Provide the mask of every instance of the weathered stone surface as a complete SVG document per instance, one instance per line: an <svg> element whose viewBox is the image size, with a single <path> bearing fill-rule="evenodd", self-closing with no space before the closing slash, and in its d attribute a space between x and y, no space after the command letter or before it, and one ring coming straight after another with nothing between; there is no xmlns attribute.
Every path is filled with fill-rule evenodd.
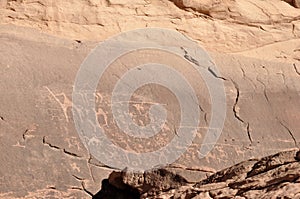
<svg viewBox="0 0 300 199"><path fill-rule="evenodd" d="M31 193L46 193L49 188L76 198L79 193L83 197L87 197L98 191L101 181L113 170L99 162L89 155L78 136L75 129L71 111L71 101L72 87L76 73L82 61L88 53L96 44L92 42L77 42L41 34L26 28L21 28L9 25L0 27L1 35L1 63L0 72L1 78L0 89L3 94L0 99L1 109L0 131L1 139L1 151L6 151L0 156L2 164L0 171L2 176L0 189L1 197L29 197ZM213 151L205 159L198 159L197 152L204 137L200 135L205 132L205 117L210 118L209 101L203 96L200 100L205 114L200 115L203 127L199 129L199 134L194 143L183 156L178 159L174 165L169 165L172 171L178 173L191 182L196 182L216 171L250 158L269 155L299 145L299 83L300 76L298 63L269 62L262 60L246 58L236 55L226 55L215 53L210 53L223 75L227 98L227 115L223 132ZM109 72L104 83L109 83L119 79L111 74L122 70L118 69ZM200 80L195 77L189 79L192 85L201 85ZM179 69L187 73L189 67L182 62L177 62L182 64ZM204 96L207 91L199 86L194 87ZM251 161L244 165L240 165L242 169L251 167ZM273 166L282 163L277 161L267 163ZM109 98L109 92L104 90L101 94ZM158 95L154 93L148 92L149 97ZM116 131L111 128L111 136ZM133 60L129 57L124 62ZM232 175L239 173L235 170ZM122 139L114 137L117 141ZM18 180L22 175L22 181Z"/></svg>
<svg viewBox="0 0 300 199"><path fill-rule="evenodd" d="M72 93L75 77L80 65L93 47L100 41L120 32L144 27L154 27L171 28L189 36L207 49L221 71L226 90L227 104L227 116L222 134L213 151L205 158L199 159L197 153L206 131L211 114L208 93L201 77L195 75L185 60L179 60L167 54L148 52L139 56L151 55L157 59L163 57L185 74L190 82L195 88L202 108L199 131L193 145L173 164L168 166L168 170L182 176L191 183L202 182L201 188L190 189L188 185L180 187L176 193L163 193L190 196L196 193L198 198L230 196L238 193L237 185L234 181L243 182L245 191L239 197L280 197L287 192L291 193L290 198L297 198L296 191L299 184L290 182L298 176L292 172L299 165L293 160L294 152L288 152L258 161L253 159L293 148L299 148L300 142L300 94L300 22L299 1L261 0L192 1L180 0L125 0L56 0L0 0L0 151L0 198L82 198L89 197L98 191L102 180L108 177L113 170L90 155L83 145L75 130L72 113ZM169 129L160 138L154 147L160 148L177 134L172 129L179 117L176 102L170 93L156 87L149 87L137 94L145 98L136 98L130 109L137 115L132 118L138 125L148 123L147 113L149 107L155 100L166 103L171 117L174 121ZM106 117L110 120L112 115L102 110L109 110L110 93L108 89L119 79L116 75L122 75L125 67L116 66L107 73L102 82L108 86L97 95L97 103L99 123ZM124 141L127 137L123 134L119 136L117 130L110 126L108 133L122 147L146 152L150 142L131 145ZM136 62L135 56L130 54L122 60L129 65ZM243 162L228 170L224 170L207 179L208 175L240 162ZM209 192L198 192L204 187L211 187ZM261 183L258 176L269 180ZM102 186L110 186L105 179ZM272 181L271 175L276 176L276 180ZM252 190L253 186L262 190ZM299 152L295 159L300 159ZM285 172L277 174L276 170ZM268 189L262 188L270 184ZM127 198L133 193L129 191Z"/></svg>
<svg viewBox="0 0 300 199"><path fill-rule="evenodd" d="M151 27L158 27L175 29L186 34L200 43L212 51L234 53L232 52L253 57L285 61L299 58L299 47L300 25L299 21L300 13L298 8L299 0L290 1L274 0L260 1L262 0L207 0L203 1L191 0L174 0L152 1L137 0L131 1L109 0L71 0L67 2L63 0L42 0L34 1L30 0L14 1L2 0L0 6L0 24L13 24L32 27L48 33L78 40L95 40L100 41L120 32L138 28Z"/></svg>
<svg viewBox="0 0 300 199"><path fill-rule="evenodd" d="M111 173L108 179L110 184L117 188L122 190L126 189L126 186L134 187L141 194L147 193L148 196L155 195L160 192L163 192L171 189L175 189L187 184L187 180L177 174L171 172L165 169L158 169L160 170L148 171L141 173L137 173L128 171L116 172Z"/></svg>
<svg viewBox="0 0 300 199"><path fill-rule="evenodd" d="M300 163L296 157L297 151L299 154L299 149L283 152L257 160L248 160L216 173L196 184L189 183L184 183L184 185L174 188L169 186L173 184L181 184L181 178L168 178L165 174L165 169L149 171L143 175L149 176L148 181L153 187L160 183L169 189L162 189L158 192L151 192L150 188L148 193L143 190L138 188L139 186L136 182L135 178L128 179L127 175L132 176L132 174L126 172L112 173L109 177L108 181L112 181L111 186L114 187L114 185L118 186L118 191L121 195L125 190L136 189L139 193L141 198L172 198L177 199L216 198L245 198L300 198ZM112 198L109 194L105 195L101 194L110 191L111 187L102 187L102 190L93 197L96 199L108 199ZM274 164L270 166L269 162L276 162L280 164ZM122 183L123 187L119 187L118 183ZM258 168L262 172L257 173ZM159 179L165 179L161 181L157 181ZM251 165L249 167L243 165ZM114 178L117 174L118 178ZM158 178L157 175L161 176Z"/></svg>

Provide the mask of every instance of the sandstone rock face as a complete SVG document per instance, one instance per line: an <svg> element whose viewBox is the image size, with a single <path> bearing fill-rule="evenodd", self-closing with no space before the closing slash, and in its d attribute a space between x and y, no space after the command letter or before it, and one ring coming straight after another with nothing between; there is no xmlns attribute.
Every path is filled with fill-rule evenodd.
<svg viewBox="0 0 300 199"><path fill-rule="evenodd" d="M272 59L279 59L284 60L299 57L297 49L300 47L295 44L299 41L300 31L298 1L292 1L270 0L266 1L256 0L252 1L244 0L228 0L224 1L214 0L199 1L195 0L173 0L151 1L137 0L131 1L109 0L74 0L66 2L62 0L43 0L33 1L29 0L15 1L11 1L3 0L0 5L0 24L14 24L24 26L29 26L51 34L79 40L93 40L100 41L120 32L138 28L151 27L158 27L174 29L186 34L200 43L208 49L213 51L245 54L256 57L262 57L271 56ZM266 49L272 48L277 50L270 55Z"/></svg>
<svg viewBox="0 0 300 199"><path fill-rule="evenodd" d="M35 32L29 29L12 26L1 26L1 77L0 90L5 94L0 98L1 110L1 151L6 151L0 156L2 164L0 170L2 175L0 190L0 196L5 198L34 197L41 196L58 198L67 197L88 197L99 190L100 182L110 174L113 169L96 160L84 147L76 132L71 110L72 102L72 88L77 71L82 61L88 53L96 44L92 42L78 42L53 37ZM227 103L227 113L224 129L215 147L207 157L199 159L197 152L203 140L202 132L205 135L205 128L199 128L199 133L194 143L183 156L170 166L171 171L181 175L190 182L197 182L217 171L251 158L265 156L284 150L299 147L299 90L300 68L297 62L293 63L272 62L233 55L211 53L221 72L225 84ZM203 106L203 113L200 118L203 124L207 125L205 117L209 118L209 103L205 96L199 100ZM119 79L108 73L106 84ZM192 85L202 84L198 78L189 78ZM108 98L110 93L105 90L99 94ZM206 96L207 91L196 86L202 95ZM150 101L154 99L150 95L157 96L154 92L147 92ZM117 68L109 73L118 74L122 68ZM108 134L114 135L115 130L111 129ZM120 137L114 136L117 141L123 142ZM144 145L132 145L137 149ZM167 135L174 136L173 130ZM184 63L185 71L189 68ZM251 167L251 162L246 166L241 167ZM245 175L242 170L238 175ZM170 114L177 116L176 111ZM135 59L128 57L129 61ZM99 116L104 114L99 111ZM106 182L107 187L111 185Z"/></svg>
<svg viewBox="0 0 300 199"><path fill-rule="evenodd" d="M140 189L138 184L136 184L136 178L131 177L139 174L133 174L125 171L111 174L108 179L110 187L102 185L102 189L92 198L97 199L108 199L113 198L110 193L114 188L115 196L122 198L130 190L136 190L140 195L132 198L172 198L176 199L217 198L238 198L242 199L261 198L300 198L300 150L292 150L278 153L274 155L268 156L261 159L254 159L242 162L238 164L218 172L195 184L186 182L183 183L183 178L169 171L162 169L147 172L139 175L141 177L147 178L147 184L152 184L151 188L156 189L156 192L151 191L151 189ZM124 186L119 186L120 183ZM172 178L169 176L175 176Z"/></svg>
<svg viewBox="0 0 300 199"><path fill-rule="evenodd" d="M248 198L261 196L267 198L288 193L287 197L297 198L299 187L299 160L296 151L285 152L261 160L253 159L266 156L287 150L299 148L300 142L300 37L300 16L299 1L262 0L227 0L223 1L211 0L200 1L190 0L37 0L0 0L0 151L0 198L89 198L98 191L102 180L102 185L111 195L121 190L126 198L137 197L141 194L155 195L160 194L188 197L196 194L198 198L230 197L235 196ZM154 57L157 61L163 58L182 72L196 90L201 108L200 123L195 140L185 153L165 170L141 176L137 174L130 176L125 172L110 174L116 169L97 161L84 146L75 128L72 111L72 94L76 75L81 64L89 53L99 42L121 32L144 27L169 28L183 33L205 47L220 70L221 76L217 77L224 83L227 103L224 129L214 149L204 158L199 158L197 153L209 124L211 103L208 97L208 91L202 79L190 69L190 59L181 60L163 52L145 51L137 55L131 54L121 59L124 64L115 64L103 78L96 94L97 115L99 124L107 127L107 134L121 147L148 153L147 142L136 145L125 142L129 139L114 127L112 118L110 102L112 86L119 80L121 75L140 57ZM161 88L150 86L138 91L130 106L136 124L145 124L149 123L148 111L151 104L160 102L166 105L170 117L173 121L162 138L154 139L155 147L159 148L176 136L176 122L180 117L177 102L172 94ZM103 180L111 174L109 180Z"/></svg>

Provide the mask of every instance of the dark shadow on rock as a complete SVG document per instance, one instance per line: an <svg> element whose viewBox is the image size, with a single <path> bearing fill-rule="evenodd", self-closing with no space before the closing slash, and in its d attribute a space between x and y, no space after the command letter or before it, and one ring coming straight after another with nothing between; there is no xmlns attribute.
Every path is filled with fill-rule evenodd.
<svg viewBox="0 0 300 199"><path fill-rule="evenodd" d="M131 172L126 170L120 171L114 171L109 175L108 179L103 179L101 189L98 193L94 195L93 199L136 199L140 198L146 194L148 198L154 196L159 193L178 188L186 184L188 181L179 175L167 170L168 169L159 168L161 169L157 169L146 171L141 173Z"/></svg>
<svg viewBox="0 0 300 199"><path fill-rule="evenodd" d="M100 191L94 195L93 199L136 199L141 198L145 199L156 198L170 198L191 199L195 197L200 198L234 198L238 196L246 199L262 197L260 198L272 198L277 194L278 198L300 198L299 190L300 184L300 150L296 148L288 151L282 151L272 155L263 158L247 160L215 173L208 177L196 183L190 183L183 177L165 168L156 169L147 171L141 173L137 173L126 170L120 171L113 171L108 178L102 181L102 187Z"/></svg>
<svg viewBox="0 0 300 199"><path fill-rule="evenodd" d="M104 179L102 182L101 190L97 193L94 195L92 199L139 199L140 197L140 196L139 192L135 189L131 187L127 187L127 189L120 189L110 184L108 179Z"/></svg>

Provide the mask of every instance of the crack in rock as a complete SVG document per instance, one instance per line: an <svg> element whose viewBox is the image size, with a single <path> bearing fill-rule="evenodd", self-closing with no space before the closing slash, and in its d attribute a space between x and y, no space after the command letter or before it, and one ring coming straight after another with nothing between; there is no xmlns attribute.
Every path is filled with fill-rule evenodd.
<svg viewBox="0 0 300 199"><path fill-rule="evenodd" d="M89 164L99 168L104 168L114 170L119 170L121 169L111 167L103 164L104 165L100 165L96 163L91 162L92 158L90 157L89 156L88 163Z"/></svg>
<svg viewBox="0 0 300 199"><path fill-rule="evenodd" d="M76 187L78 189L83 191L87 194L92 197L95 195L93 194L88 190L86 189L84 181L85 179L81 177L77 176L73 174L72 175L76 180L81 182L81 184L82 188Z"/></svg>
<svg viewBox="0 0 300 199"><path fill-rule="evenodd" d="M295 72L300 76L300 72L297 67L295 63L293 64Z"/></svg>
<svg viewBox="0 0 300 199"><path fill-rule="evenodd" d="M56 190L58 189L54 186L50 186L48 187L47 188L47 189Z"/></svg>
<svg viewBox="0 0 300 199"><path fill-rule="evenodd" d="M188 52L182 47L180 48L183 50L184 54L184 58L190 62L196 65L197 66L204 68L208 68L206 69L216 78L226 81L228 79L224 78L226 77L218 76L216 73L210 66L206 67L201 65L198 60L197 60L188 54Z"/></svg>
<svg viewBox="0 0 300 199"><path fill-rule="evenodd" d="M63 149L63 151L64 153L74 157L82 157L74 153L70 152L65 149Z"/></svg>
<svg viewBox="0 0 300 199"><path fill-rule="evenodd" d="M263 90L264 97L265 97L268 103L269 105L270 103L269 98L267 94L266 88L267 88L263 81L259 80L257 76L256 79L256 80L263 85L264 89Z"/></svg>
<svg viewBox="0 0 300 199"><path fill-rule="evenodd" d="M198 61L199 60L194 59L192 56L188 55L188 53L182 46L181 48L184 52L184 58L190 62L200 67L204 67L201 65L200 64Z"/></svg>
<svg viewBox="0 0 300 199"><path fill-rule="evenodd" d="M203 114L203 117L206 125L210 124L208 122L207 116L207 113L199 103L198 106L200 110Z"/></svg>
<svg viewBox="0 0 300 199"><path fill-rule="evenodd" d="M294 136L292 132L289 128L287 128L289 127L284 124L277 118L277 119L281 126L285 128L293 140L296 147L298 147L298 145L295 137Z"/></svg>
<svg viewBox="0 0 300 199"><path fill-rule="evenodd" d="M246 130L248 138L250 142L250 143L254 143L253 142L251 135L250 126L249 122L245 122L239 115L237 108L237 106L239 101L240 95L240 91L238 85L235 81L231 79L231 81L233 84L236 90L236 96L234 104L232 109L234 114L234 117L244 125L246 125Z"/></svg>
<svg viewBox="0 0 300 199"><path fill-rule="evenodd" d="M28 132L29 132L29 129L27 129L23 132L22 137L24 141L26 141L26 137Z"/></svg>
<svg viewBox="0 0 300 199"><path fill-rule="evenodd" d="M181 169L191 171L197 171L201 172L210 173L212 174L215 173L215 170L202 168L192 168L184 166L178 165L170 165L166 168L179 169Z"/></svg>
<svg viewBox="0 0 300 199"><path fill-rule="evenodd" d="M42 139L43 144L48 146L53 149L61 151L65 154L72 157L78 158L82 158L83 157L79 155L66 150L65 148L61 148L58 146L52 144L46 141L46 136L43 136L43 141Z"/></svg>
<svg viewBox="0 0 300 199"><path fill-rule="evenodd" d="M215 77L219 79L221 79L225 81L228 80L226 78L219 76L209 67L208 66L208 71Z"/></svg>
<svg viewBox="0 0 300 199"><path fill-rule="evenodd" d="M241 122L241 123L245 123L243 119L241 119L239 115L237 110L237 106L239 99L240 95L240 91L238 86L236 82L231 79L232 83L233 83L236 90L236 95L235 102L233 106L233 110L235 118Z"/></svg>
<svg viewBox="0 0 300 199"><path fill-rule="evenodd" d="M253 141L251 136L250 125L248 121L247 126L247 132L248 138L250 141L250 143L253 143Z"/></svg>
<svg viewBox="0 0 300 199"><path fill-rule="evenodd" d="M172 2L173 2L176 7L182 10L187 11L192 11L197 13L201 15L202 15L212 18L212 15L211 17L209 10L211 9L207 8L197 8L193 6L188 6L184 1L180 0L168 0Z"/></svg>
<svg viewBox="0 0 300 199"><path fill-rule="evenodd" d="M249 178L253 176L258 175L272 169L278 168L278 167L292 163L299 161L296 159L297 155L300 151L296 152L296 154L294 150L290 150L292 151L286 151L282 152L272 155L265 157L256 162L251 168L251 171L247 172L247 174L246 178Z"/></svg>
<svg viewBox="0 0 300 199"><path fill-rule="evenodd" d="M43 143L44 145L48 145L49 147L54 149L61 150L61 148L57 146L51 144L46 141L46 136L44 136L43 139Z"/></svg>

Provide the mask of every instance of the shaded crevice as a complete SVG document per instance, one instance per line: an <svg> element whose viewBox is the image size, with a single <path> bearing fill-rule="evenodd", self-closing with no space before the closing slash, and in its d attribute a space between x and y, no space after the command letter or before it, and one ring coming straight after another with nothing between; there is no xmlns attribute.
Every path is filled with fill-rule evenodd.
<svg viewBox="0 0 300 199"><path fill-rule="evenodd" d="M221 76L219 76L209 67L208 66L208 71L216 78L226 81L227 79Z"/></svg>
<svg viewBox="0 0 300 199"><path fill-rule="evenodd" d="M185 54L184 57L185 59L194 64L198 66L200 66L199 62L195 59L187 54ZM185 53L187 53L186 50Z"/></svg>
<svg viewBox="0 0 300 199"><path fill-rule="evenodd" d="M54 186L51 186L47 187L47 189L56 190L56 187Z"/></svg>
<svg viewBox="0 0 300 199"><path fill-rule="evenodd" d="M276 177L276 175L273 177L275 178L268 181L267 181L265 185L255 185L255 184L251 186L243 188L239 187L244 184L242 183L247 183L247 181L242 182L244 181L239 182L229 183L228 186L233 189L238 189L238 191L236 194L236 196L241 196L246 192L253 190L267 190L275 186L278 186L282 184L287 182L294 183L299 179L300 175L298 174L287 174L283 176ZM259 175L275 169L280 167L286 165L290 164L292 162L284 164L283 164L269 169L256 175ZM250 183L252 182L250 181L249 181Z"/></svg>
<svg viewBox="0 0 300 199"><path fill-rule="evenodd" d="M114 170L119 170L121 169L111 167L103 164L100 165L95 163L91 162L92 158L91 155L88 160L88 164L91 165L92 165L99 168L104 168Z"/></svg>
<svg viewBox="0 0 300 199"><path fill-rule="evenodd" d="M204 116L204 120L206 124L206 125L210 125L209 124L207 117L207 113L205 111L203 118Z"/></svg>
<svg viewBox="0 0 300 199"><path fill-rule="evenodd" d="M292 33L295 38L297 37L296 33L295 32L296 27L294 23L292 23Z"/></svg>
<svg viewBox="0 0 300 199"><path fill-rule="evenodd" d="M203 114L203 118L206 125L208 125L207 112L205 110L197 100L193 102L198 106L200 110ZM190 95L192 100L194 100L193 96L191 95ZM175 130L175 127L174 128Z"/></svg>
<svg viewBox="0 0 300 199"><path fill-rule="evenodd" d="M295 72L300 76L300 72L297 67L295 63L293 64Z"/></svg>
<svg viewBox="0 0 300 199"><path fill-rule="evenodd" d="M277 118L278 121L281 126L285 128L293 140L296 147L298 147L298 145L296 139L293 134L292 131L288 128L289 127L284 124Z"/></svg>
<svg viewBox="0 0 300 199"><path fill-rule="evenodd" d="M265 190L272 187L281 185L282 184L287 182L291 182L292 183L298 179L300 178L296 175L293 176L288 176L284 177L280 180L277 181L279 182L273 183L272 183L268 185L257 187L253 185L252 187L242 188L239 189L237 188L232 188L229 183L229 187L233 189L237 189L239 190L238 191L235 196L241 196L246 192L253 190Z"/></svg>
<svg viewBox="0 0 300 199"><path fill-rule="evenodd" d="M260 80L256 77L256 80L263 85L264 89L263 90L264 97L265 97L269 105L269 102L270 104L269 98L267 94L266 88L267 88L265 84Z"/></svg>
<svg viewBox="0 0 300 199"><path fill-rule="evenodd" d="M71 187L68 189L76 190L85 191L80 187Z"/></svg>
<svg viewBox="0 0 300 199"><path fill-rule="evenodd" d="M236 96L235 101L233 107L233 112L236 119L240 121L240 122L244 124L245 123L243 119L239 116L237 109L237 105L239 101L240 93L239 87L238 86L236 82L231 79L232 82L236 90Z"/></svg>
<svg viewBox="0 0 300 199"><path fill-rule="evenodd" d="M198 104L198 106L201 112L204 114L203 117L204 120L206 125L210 124L208 123L207 114L206 112L200 104Z"/></svg>
<svg viewBox="0 0 300 199"><path fill-rule="evenodd" d="M84 178L77 176L73 174L72 175L75 179L80 181L84 180Z"/></svg>
<svg viewBox="0 0 300 199"><path fill-rule="evenodd" d="M93 194L88 190L87 190L85 186L84 181L82 181L81 184L83 191L87 194L92 197L95 195Z"/></svg>
<svg viewBox="0 0 300 199"><path fill-rule="evenodd" d="M179 136L177 132L175 125L173 128L174 133L178 138Z"/></svg>
<svg viewBox="0 0 300 199"><path fill-rule="evenodd" d="M0 120L5 121L3 116L0 116Z"/></svg>
<svg viewBox="0 0 300 199"><path fill-rule="evenodd" d="M184 2L181 0L168 0L172 2L173 2L176 7L182 10L187 11L191 11L191 10L199 14L212 18L210 15L209 10L210 9L197 9L194 7L184 5Z"/></svg>
<svg viewBox="0 0 300 199"><path fill-rule="evenodd" d="M207 68L208 70L214 77L225 81L226 80L228 80L224 77L220 76L219 77L216 73L209 65L208 67L206 66L201 65L198 60L194 58L188 54L187 50L182 47L179 47L183 50L184 54L184 58L188 61L195 65L203 68Z"/></svg>
<svg viewBox="0 0 300 199"><path fill-rule="evenodd" d="M296 155L294 160L279 162L273 161L277 158L275 157L281 157L277 154L276 154L265 158L263 158L259 161L258 161L252 166L251 171L247 172L246 178L245 179L251 178L251 177L259 175L263 173L265 173L269 171L292 163L297 162L296 157L298 155ZM262 166L266 166L263 169L262 168L261 170Z"/></svg>
<svg viewBox="0 0 300 199"><path fill-rule="evenodd" d="M199 103L198 106L201 112L205 112L203 108Z"/></svg>
<svg viewBox="0 0 300 199"><path fill-rule="evenodd" d="M204 66L200 65L199 61L194 58L188 54L187 49L186 51L183 47L179 47L183 50L184 54L184 57L185 59L193 64L195 64L195 65L200 67L205 68Z"/></svg>
<svg viewBox="0 0 300 199"><path fill-rule="evenodd" d="M48 145L50 148L58 150L61 150L61 148L57 146L51 144L46 141L46 136L44 136L43 139L43 143L44 145Z"/></svg>
<svg viewBox="0 0 300 199"><path fill-rule="evenodd" d="M27 129L23 132L22 137L25 142L27 134L29 131L29 129ZM43 142L44 144L44 139Z"/></svg>
<svg viewBox="0 0 300 199"><path fill-rule="evenodd" d="M170 165L168 166L167 167L167 168L180 169L182 169L190 171L195 171L208 173L212 173L212 174L216 172L214 171L201 168L191 168L180 166L174 165Z"/></svg>
<svg viewBox="0 0 300 199"><path fill-rule="evenodd" d="M231 81L233 84L236 90L236 96L234 104L232 109L234 114L234 117L244 125L246 125L246 130L248 138L250 142L251 145L253 142L251 135L250 126L249 122L245 122L239 115L238 113L237 106L239 101L240 95L240 91L238 85L235 81L231 79Z"/></svg>
<svg viewBox="0 0 300 199"><path fill-rule="evenodd" d="M44 145L46 145L51 148L55 150L57 150L61 151L65 154L69 156L71 156L77 158L82 158L82 156L80 156L77 154L70 152L63 148L61 148L58 146L52 144L46 141L46 136L44 136L42 141Z"/></svg>
<svg viewBox="0 0 300 199"><path fill-rule="evenodd" d="M70 152L65 149L63 149L63 151L64 153L74 157L82 157L74 153Z"/></svg>
<svg viewBox="0 0 300 199"><path fill-rule="evenodd" d="M247 123L247 132L248 138L250 141L250 143L253 143L252 137L251 136L250 125L251 124Z"/></svg>
<svg viewBox="0 0 300 199"><path fill-rule="evenodd" d="M73 174L72 175L76 180L81 182L81 184L82 188L77 187L73 187L73 188L77 188L76 189L84 191L85 193L92 197L95 195L93 194L88 190L86 189L84 181L85 179L81 177L77 176Z"/></svg>

